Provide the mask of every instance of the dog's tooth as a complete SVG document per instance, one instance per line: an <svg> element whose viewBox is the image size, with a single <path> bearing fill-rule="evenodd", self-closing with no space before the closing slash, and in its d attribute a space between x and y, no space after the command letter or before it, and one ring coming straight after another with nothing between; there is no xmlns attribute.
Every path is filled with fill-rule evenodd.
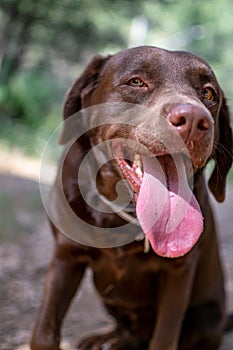
<svg viewBox="0 0 233 350"><path fill-rule="evenodd" d="M134 159L135 161L138 160L140 161L141 160L141 156L138 154L134 154Z"/></svg>
<svg viewBox="0 0 233 350"><path fill-rule="evenodd" d="M131 166L130 165L126 163L124 166L126 167L124 168L128 168L126 169L131 170Z"/></svg>
<svg viewBox="0 0 233 350"><path fill-rule="evenodd" d="M141 167L136 167L135 172L139 177L142 177L143 173L142 172Z"/></svg>
<svg viewBox="0 0 233 350"><path fill-rule="evenodd" d="M134 154L134 159L133 163L138 167L141 167L141 159L140 155L136 154L135 156Z"/></svg>

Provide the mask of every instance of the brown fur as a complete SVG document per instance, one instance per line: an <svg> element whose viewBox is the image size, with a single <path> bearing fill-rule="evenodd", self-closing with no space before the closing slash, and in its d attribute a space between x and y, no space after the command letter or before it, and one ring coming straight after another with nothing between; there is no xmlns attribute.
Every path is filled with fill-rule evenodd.
<svg viewBox="0 0 233 350"><path fill-rule="evenodd" d="M224 285L214 221L202 170L211 157L215 160L216 165L209 181L209 188L218 201L224 201L226 176L232 163L232 136L229 113L223 93L210 67L201 59L191 54L182 52L171 52L151 47L141 47L123 51L115 55L106 58L98 56L93 59L82 74L74 83L66 95L63 114L65 119L82 109L102 103L126 102L154 108L155 114L168 118L180 105L188 107L188 113L198 118L207 119L213 127L198 139L197 131L190 128L179 132L190 152L194 168L194 192L202 210L205 228L199 241L189 253L182 257L174 259L159 257L151 250L145 254L143 242L133 242L123 246L114 248L95 248L79 244L66 237L52 224L52 228L56 239L55 251L47 276L43 299L37 318L31 342L31 350L58 350L62 320L77 289L87 266L92 268L96 287L109 313L115 317L117 324L115 332L107 335L90 337L79 345L78 349L104 349L103 344L112 350L122 349L177 350L216 350L220 343L225 323ZM65 159L62 174L64 193L73 211L84 221L98 227L115 227L124 223L124 220L114 213L102 213L89 207L81 196L76 179L77 170L87 151L95 144L121 135L140 142L156 155L162 153L162 145L155 144L153 138L153 120L148 120L143 116L138 116L138 128L120 128L115 124L96 128L80 137L70 149ZM107 199L115 199L115 186L120 177L116 164L109 162L100 169L97 179L97 188ZM216 101L206 101L201 94L205 84L213 86L216 92ZM135 75L145 81L149 89L133 88L125 83ZM199 148L191 149L189 137L192 131ZM65 142L68 136L65 129L61 138ZM197 163L200 156L204 159L201 164ZM96 181L90 177L88 181ZM147 128L152 134L146 133Z"/></svg>

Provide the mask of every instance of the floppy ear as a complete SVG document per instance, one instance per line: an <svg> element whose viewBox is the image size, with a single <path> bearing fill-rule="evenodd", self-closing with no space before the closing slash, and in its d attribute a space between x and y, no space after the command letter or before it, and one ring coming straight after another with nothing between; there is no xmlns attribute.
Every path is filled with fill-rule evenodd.
<svg viewBox="0 0 233 350"><path fill-rule="evenodd" d="M84 97L95 89L98 84L100 74L105 64L111 56L104 57L100 56L94 56L79 78L76 80L74 82L66 93L64 102L63 107L63 118L66 119L72 115L79 111L83 108L82 102ZM68 134L65 127L58 143L63 144L67 142Z"/></svg>
<svg viewBox="0 0 233 350"><path fill-rule="evenodd" d="M215 160L216 164L208 183L210 189L217 201L222 202L225 198L225 190L226 180L227 174L232 165L233 153L233 138L232 131L230 123L230 115L228 107L226 103L226 100L223 96L223 100L219 116L219 137L217 146L213 157Z"/></svg>

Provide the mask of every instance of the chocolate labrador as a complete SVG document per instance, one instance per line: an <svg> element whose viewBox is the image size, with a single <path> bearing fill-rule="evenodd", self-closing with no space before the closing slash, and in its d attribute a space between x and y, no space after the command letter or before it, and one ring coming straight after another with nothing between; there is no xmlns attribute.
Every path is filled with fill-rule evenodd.
<svg viewBox="0 0 233 350"><path fill-rule="evenodd" d="M208 187L217 201L224 201L226 176L232 164L233 143L229 112L224 95L211 68L204 60L190 53L166 50L147 46L127 49L109 57L95 56L82 74L74 83L66 95L64 106L65 123L61 142L69 144L61 161L56 182L51 193L48 211L56 243L54 255L48 271L43 298L36 321L31 342L31 350L58 350L62 321L87 267L91 267L95 286L107 310L116 320L116 328L109 334L90 336L78 345L77 349L88 350L108 349L191 350L213 350L218 348L225 326L224 283L213 216L209 202ZM203 174L203 169L212 158L215 162L207 186Z"/></svg>

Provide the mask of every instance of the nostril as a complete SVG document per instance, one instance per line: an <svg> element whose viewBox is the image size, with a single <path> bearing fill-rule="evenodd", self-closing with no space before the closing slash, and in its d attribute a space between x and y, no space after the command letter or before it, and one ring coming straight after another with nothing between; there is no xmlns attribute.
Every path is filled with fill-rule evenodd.
<svg viewBox="0 0 233 350"><path fill-rule="evenodd" d="M185 116L179 113L173 113L173 114L171 113L168 118L171 124L175 127L180 127L186 124L187 121Z"/></svg>
<svg viewBox="0 0 233 350"><path fill-rule="evenodd" d="M197 126L198 130L203 131L208 131L210 128L210 122L207 118L203 118L199 120Z"/></svg>
<svg viewBox="0 0 233 350"><path fill-rule="evenodd" d="M186 118L182 116L181 116L174 122L176 123L173 123L174 126L179 127L186 124Z"/></svg>

